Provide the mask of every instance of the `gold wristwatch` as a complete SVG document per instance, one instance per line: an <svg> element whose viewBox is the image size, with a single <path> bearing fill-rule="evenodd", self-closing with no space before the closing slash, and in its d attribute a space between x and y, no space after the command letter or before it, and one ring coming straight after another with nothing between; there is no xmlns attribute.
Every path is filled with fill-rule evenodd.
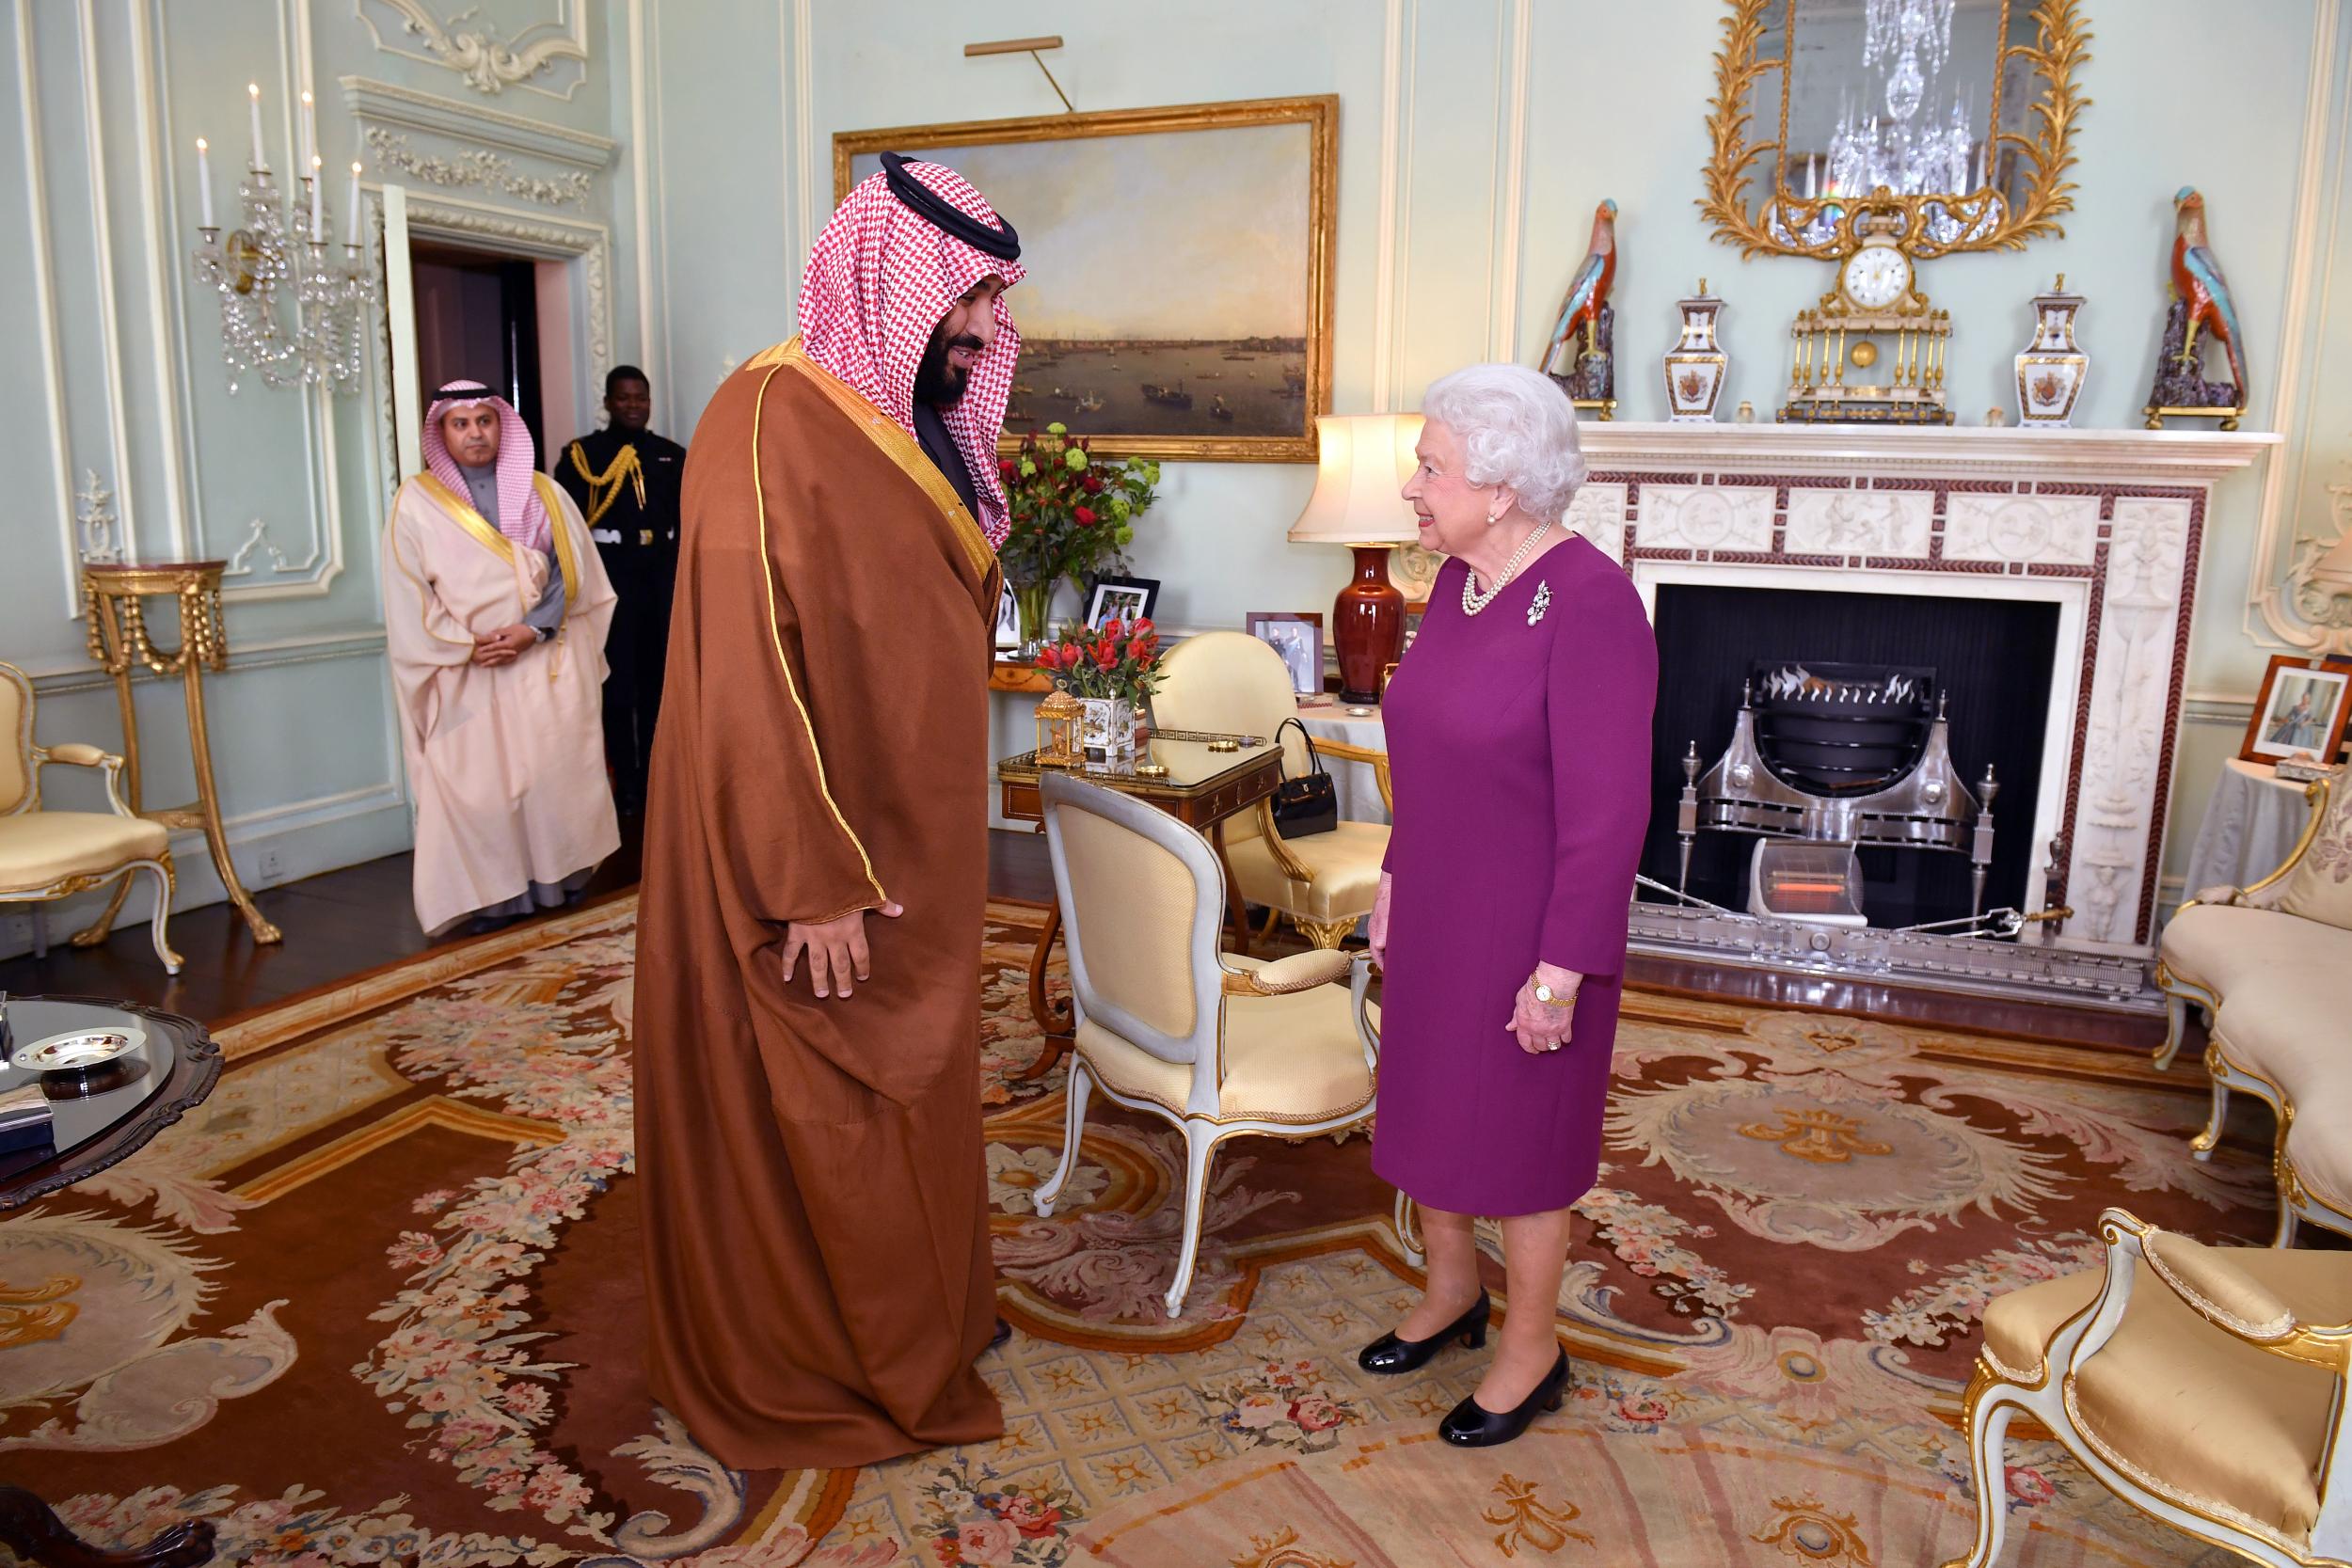
<svg viewBox="0 0 2352 1568"><path fill-rule="evenodd" d="M1534 982L1534 997L1540 1003L1549 1006L1565 1008L1573 1006L1576 993L1574 987L1569 988L1565 993L1556 991L1547 983L1538 978Z"/></svg>

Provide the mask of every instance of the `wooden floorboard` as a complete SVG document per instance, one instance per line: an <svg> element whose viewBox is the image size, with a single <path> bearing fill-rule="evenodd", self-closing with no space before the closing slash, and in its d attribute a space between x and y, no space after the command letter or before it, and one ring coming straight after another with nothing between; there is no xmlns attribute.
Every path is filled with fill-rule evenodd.
<svg viewBox="0 0 2352 1568"><path fill-rule="evenodd" d="M403 853L259 893L255 902L286 934L279 944L256 945L231 908L224 903L173 916L169 935L185 962L181 976L167 976L155 958L144 925L118 931L98 949L73 950L61 923L52 922L53 946L46 957L0 960L0 990L20 994L87 994L132 999L214 1022L425 951L433 946L418 927L411 898L412 857ZM1997 1002L1916 989L1807 979L1771 972L1637 957L1629 967L1629 979L1653 988L1723 999L1850 1013L1917 1024L2037 1037L2116 1050L2147 1050L2162 1040L2162 1022L2058 1005ZM991 832L990 882L992 896L1035 903L1050 902L1054 889L1045 839L1032 831ZM596 896L633 887L641 871L637 822L625 819L623 848L599 870L588 892Z"/></svg>

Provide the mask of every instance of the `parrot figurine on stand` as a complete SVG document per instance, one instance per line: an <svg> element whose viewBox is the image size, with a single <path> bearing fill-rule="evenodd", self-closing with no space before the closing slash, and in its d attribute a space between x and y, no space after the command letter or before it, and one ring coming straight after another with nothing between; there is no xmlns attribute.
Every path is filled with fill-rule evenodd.
<svg viewBox="0 0 2352 1568"><path fill-rule="evenodd" d="M2239 319L2232 292L2207 238L2204 198L2194 188L2184 186L2175 195L2176 229L2169 260L2172 301L2146 413L2146 429L2161 429L2165 416L2219 416L2219 429L2233 431L2246 409L2248 385ZM2197 345L2200 331L2223 344L2230 380L2205 380Z"/></svg>
<svg viewBox="0 0 2352 1568"><path fill-rule="evenodd" d="M1613 366L1613 306L1609 302L1616 267L1614 227L1618 207L1613 199L1604 199L1597 206L1588 251L1571 277L1541 368L1564 388L1579 408L1594 409L1604 421L1612 418L1615 405Z"/></svg>

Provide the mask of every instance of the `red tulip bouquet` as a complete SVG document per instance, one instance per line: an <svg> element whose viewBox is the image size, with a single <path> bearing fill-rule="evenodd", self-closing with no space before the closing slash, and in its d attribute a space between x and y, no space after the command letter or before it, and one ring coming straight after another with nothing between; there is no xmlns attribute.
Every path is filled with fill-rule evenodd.
<svg viewBox="0 0 2352 1568"><path fill-rule="evenodd" d="M1075 627L1065 629L1059 641L1041 649L1036 660L1039 667L1054 673L1061 689L1081 699L1121 700L1139 709L1160 683L1160 650L1156 631L1149 618L1126 623L1113 617L1092 632Z"/></svg>
<svg viewBox="0 0 2352 1568"><path fill-rule="evenodd" d="M1128 569L1124 551L1134 539L1134 521L1154 501L1160 465L1139 459L1117 463L1093 459L1088 436L1071 436L1059 422L1024 436L1016 452L999 459L1011 527L999 554L1007 581L1014 592L1024 643L1034 642L1044 634L1048 604L1057 579L1068 578L1083 592L1089 575Z"/></svg>

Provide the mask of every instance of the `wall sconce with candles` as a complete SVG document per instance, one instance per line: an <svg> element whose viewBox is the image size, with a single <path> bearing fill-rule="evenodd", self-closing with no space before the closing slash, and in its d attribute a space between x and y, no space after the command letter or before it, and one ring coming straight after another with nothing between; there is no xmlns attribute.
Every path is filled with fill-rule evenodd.
<svg viewBox="0 0 2352 1568"><path fill-rule="evenodd" d="M329 261L323 173L316 150L315 109L310 93L302 94L300 190L288 201L274 180L264 149L259 84L248 84L251 147L246 177L238 186L240 226L224 234L215 217L208 139L197 138L201 242L193 253L197 280L216 292L222 309L222 346L233 395L244 373L256 372L270 387L325 384L339 391L356 385L362 371L362 340L377 296L373 273L361 257L360 164L350 166L342 259ZM278 298L281 284L292 292L293 328L284 325Z"/></svg>
<svg viewBox="0 0 2352 1568"><path fill-rule="evenodd" d="M1417 542L1420 532L1411 509L1399 494L1414 465L1423 418L1417 413L1318 417L1318 474L1315 489L1287 537L1293 542L1344 545L1354 551L1354 577L1335 599L1330 624L1342 679L1342 701L1356 704L1377 703L1385 673L1402 657L1406 627L1406 597L1390 579L1387 561L1393 546Z"/></svg>

